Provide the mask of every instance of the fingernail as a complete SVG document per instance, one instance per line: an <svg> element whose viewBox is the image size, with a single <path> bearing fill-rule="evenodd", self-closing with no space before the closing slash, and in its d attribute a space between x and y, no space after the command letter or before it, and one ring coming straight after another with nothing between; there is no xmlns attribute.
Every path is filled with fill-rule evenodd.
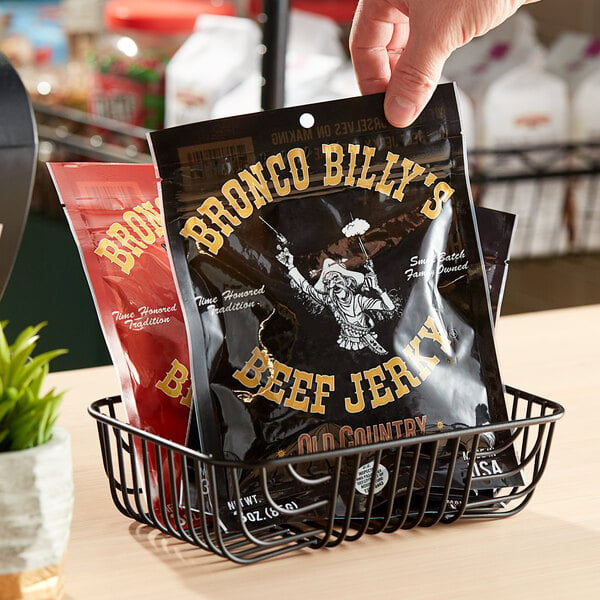
<svg viewBox="0 0 600 600"><path fill-rule="evenodd" d="M386 99L384 107L386 116L388 120L393 126L400 127L405 127L411 124L415 119L417 111L417 106L412 102L401 96L392 96Z"/></svg>

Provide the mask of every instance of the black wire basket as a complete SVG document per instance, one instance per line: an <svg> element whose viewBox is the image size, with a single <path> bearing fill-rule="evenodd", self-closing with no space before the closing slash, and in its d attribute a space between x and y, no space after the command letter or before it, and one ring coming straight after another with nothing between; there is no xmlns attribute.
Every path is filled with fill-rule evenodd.
<svg viewBox="0 0 600 600"><path fill-rule="evenodd" d="M389 533L421 526L452 523L459 519L504 518L521 511L529 501L546 467L556 421L562 417L564 410L559 404L507 386L505 392L510 416L508 422L309 455L283 458L257 464L218 460L136 428L125 422L123 405L119 396L96 401L87 409L97 423L104 467L113 501L124 515L167 534L238 563L250 563L304 548L318 549L356 540L365 534ZM517 469L523 484L513 487L500 487L501 475L480 471L475 460L481 461L480 438L491 435L507 438L517 455ZM269 488L274 474L282 471L311 491L316 501L300 509L293 503L281 504L276 501ZM226 479L236 482L248 471L256 472L264 502L259 506L249 506L238 484L228 491L227 508L223 505L222 482ZM376 494L378 467L384 458L392 481L386 498ZM463 487L457 489L452 476L459 457L468 456ZM328 466L318 470L321 475L312 478L306 466L320 461ZM236 515L236 523L225 528L221 516L227 509ZM369 460L372 475L365 476L358 466ZM398 484L401 473L405 480L400 494ZM446 473L442 484L433 474ZM477 484L484 480L487 484L485 493ZM442 446L449 451L436 452Z"/></svg>

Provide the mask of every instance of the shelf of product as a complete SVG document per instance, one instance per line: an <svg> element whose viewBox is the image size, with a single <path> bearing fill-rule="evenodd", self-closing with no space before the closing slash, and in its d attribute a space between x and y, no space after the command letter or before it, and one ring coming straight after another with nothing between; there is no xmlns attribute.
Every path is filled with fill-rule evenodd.
<svg viewBox="0 0 600 600"><path fill-rule="evenodd" d="M352 0L271 2L260 0L243 3L179 1L176 19L173 2L168 2L168 17L158 19L165 2L153 2L151 7L135 2L111 0L104 10L111 30L95 37L97 58L92 74L81 65L81 56L61 72L54 63L63 50L48 51L47 46L35 46L36 65L24 65L23 78L33 97L43 147L41 155L56 160L90 159L111 162L150 162L145 133L160 126L164 108L168 126L259 111L263 108L310 103L359 94L347 50L347 27L356 3ZM548 49L539 42L533 20L521 10L513 19L454 53L445 68L444 77L458 82L463 124L476 200L483 206L519 213L519 221L511 258L515 259L600 251L600 192L595 101L600 71L600 51L597 41L588 34L566 32ZM148 63L141 53L127 58L123 41L134 37L114 34L146 29L151 42L136 44L138 49L157 50L151 39L173 41L168 60ZM156 95L148 89L165 84L167 92ZM179 31L172 36L164 34L169 28ZM142 94L140 85L150 86ZM51 25L56 28L54 11Z"/></svg>
<svg viewBox="0 0 600 600"><path fill-rule="evenodd" d="M235 6L229 2L224 2L173 0L142 3L128 0L111 0L105 5L104 18L107 32L99 38L91 58L93 65L88 110L92 114L119 120L129 124L154 129L164 127L165 75L166 67L173 55L193 31L196 21L201 15L210 14L235 15Z"/></svg>

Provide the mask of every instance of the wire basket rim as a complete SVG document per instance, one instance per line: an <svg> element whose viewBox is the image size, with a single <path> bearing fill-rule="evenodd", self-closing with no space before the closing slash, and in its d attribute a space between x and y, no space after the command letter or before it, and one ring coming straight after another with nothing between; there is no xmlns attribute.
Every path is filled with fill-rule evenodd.
<svg viewBox="0 0 600 600"><path fill-rule="evenodd" d="M515 396L527 401L542 405L553 411L540 416L506 420L484 425L468 427L437 433L432 433L423 435L332 450L315 452L310 454L271 458L260 461L245 461L217 458L212 455L169 440L102 412L100 408L117 404L123 401L121 395L116 395L99 399L89 404L87 411L94 419L107 425L115 427L153 443L166 446L186 456L218 467L252 469L258 469L268 466L281 466L355 454L375 452L417 444L451 440L465 436L481 435L485 433L524 428L533 425L555 422L564 416L565 408L557 402L505 385L505 394Z"/></svg>

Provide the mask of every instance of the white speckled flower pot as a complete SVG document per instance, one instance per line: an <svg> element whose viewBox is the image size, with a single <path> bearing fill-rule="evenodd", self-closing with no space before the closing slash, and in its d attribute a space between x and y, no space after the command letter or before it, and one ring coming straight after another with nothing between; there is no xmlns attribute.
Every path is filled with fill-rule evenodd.
<svg viewBox="0 0 600 600"><path fill-rule="evenodd" d="M73 507L73 483L70 436L66 430L56 427L51 440L40 446L20 451L0 452L0 598L60 598L62 594L62 580L61 563L68 540Z"/></svg>

